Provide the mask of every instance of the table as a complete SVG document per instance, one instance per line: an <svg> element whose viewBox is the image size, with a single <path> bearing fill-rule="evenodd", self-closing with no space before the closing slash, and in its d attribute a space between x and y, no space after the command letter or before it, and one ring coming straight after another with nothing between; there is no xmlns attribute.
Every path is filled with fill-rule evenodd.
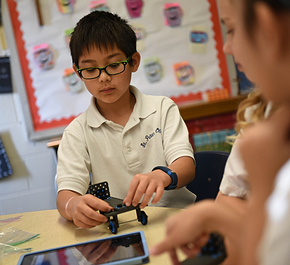
<svg viewBox="0 0 290 265"><path fill-rule="evenodd" d="M56 247L73 244L105 237L112 236L113 235L108 228L108 224L106 223L91 229L83 229L77 227L71 222L62 217L57 210L46 210L48 211L26 212L28 213L15 214L0 216L0 220L6 219L22 215L21 219L1 227L14 227L31 233L40 234L40 236L18 246L21 248L32 248L32 251L36 251ZM117 235L142 230L144 232L147 242L149 248L161 241L165 233L165 220L171 215L177 213L180 209L160 207L146 207L144 210L148 216L148 224L144 226L136 220L136 211L132 211L120 214L118 217L120 224ZM1 265L16 265L22 253L16 253L5 256L0 262ZM171 264L168 254L165 254L155 257L150 256L150 260L149 264ZM133 221L126 222L131 219Z"/></svg>

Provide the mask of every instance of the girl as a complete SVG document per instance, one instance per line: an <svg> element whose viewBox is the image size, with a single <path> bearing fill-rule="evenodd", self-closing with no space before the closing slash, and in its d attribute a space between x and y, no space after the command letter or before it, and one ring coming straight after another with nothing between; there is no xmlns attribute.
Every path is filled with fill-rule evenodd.
<svg viewBox="0 0 290 265"><path fill-rule="evenodd" d="M245 245L245 252L242 260L243 264L289 264L289 225L289 202L289 162L285 163L290 158L290 145L289 141L290 123L290 114L289 110L290 102L289 76L290 64L289 34L285 34L290 29L290 0L259 1L249 0L238 0L237 7L241 10L239 18L241 22L238 29L240 33L236 39L236 46L241 39L245 39L243 49L240 45L241 56L245 56L248 64L248 69L255 78L255 83L260 86L265 97L284 108L279 111L268 121L252 128L240 143L240 149L248 172L251 185L251 194L248 211L248 217L245 226L245 236L244 241L250 243ZM269 200L266 213L264 209L265 202L273 188L276 174L278 176L276 186ZM262 234L260 258L256 251ZM265 217L267 221L265 230L263 230Z"/></svg>
<svg viewBox="0 0 290 265"><path fill-rule="evenodd" d="M289 242L283 242L284 252L279 248L282 243L278 244L281 240L280 236L290 232L287 224L289 213L289 207L286 198L289 202L289 191L285 183L289 174L289 162L285 164L278 174L277 185L268 203L268 219L265 232L262 241L262 248L260 259L257 255L257 250L263 230L265 217L264 206L266 200L273 189L275 176L281 167L290 157L289 133L290 129L290 91L289 87L290 81L290 41L289 34L284 34L290 30L290 0L233 0L236 10L237 22L234 29L233 42L233 52L236 60L242 67L247 76L258 85L266 98L283 107L272 118L253 128L241 139L240 149L249 177L251 192L248 204L245 208L245 213L239 216L231 208L221 204L215 204L211 201L204 201L192 206L185 211L169 219L167 226L167 235L164 241L151 249L151 254L159 254L168 250L174 264L179 264L175 250L179 247L188 256L194 255L205 242L204 233L215 231L223 233L240 252L241 258L236 260L235 264L287 264L287 248ZM280 186L284 187L283 201L278 195ZM277 201L282 203L282 210L278 211L279 207L273 207ZM289 236L284 238L289 240Z"/></svg>
<svg viewBox="0 0 290 265"><path fill-rule="evenodd" d="M233 147L225 168L223 179L221 183L220 190L216 199L216 203L221 203L230 207L239 215L244 214L246 204L246 200L249 194L249 187L245 167L240 155L237 145L239 141L240 137L234 137L234 141L236 142ZM262 96L260 91L256 90L247 97L240 105L237 114L237 118L236 131L240 134L244 128L266 117L270 116L275 109ZM233 55L235 59L233 43L233 39L235 32L236 20L235 9L233 4L233 0L219 0L219 8L221 21L225 26L227 31L226 40L223 49L226 54ZM240 255L228 239L226 236L225 241L227 252L227 258L224 264L233 264L238 257ZM236 58L236 63L240 70L243 70L243 66Z"/></svg>

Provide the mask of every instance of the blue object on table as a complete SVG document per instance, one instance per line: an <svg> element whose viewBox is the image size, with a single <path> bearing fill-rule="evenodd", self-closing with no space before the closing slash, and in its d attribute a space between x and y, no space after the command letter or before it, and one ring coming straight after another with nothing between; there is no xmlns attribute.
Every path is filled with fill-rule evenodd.
<svg viewBox="0 0 290 265"><path fill-rule="evenodd" d="M0 178L2 178L11 175L13 171L12 172L12 168L6 153L6 151L3 145L1 138L0 139Z"/></svg>

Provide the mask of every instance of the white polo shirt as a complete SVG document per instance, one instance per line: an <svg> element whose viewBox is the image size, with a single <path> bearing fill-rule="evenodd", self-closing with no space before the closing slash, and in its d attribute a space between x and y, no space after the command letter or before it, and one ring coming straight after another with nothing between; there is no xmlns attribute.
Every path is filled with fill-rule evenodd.
<svg viewBox="0 0 290 265"><path fill-rule="evenodd" d="M267 221L265 225L264 231L259 248L259 253L261 261L260 264L263 265L271 265L275 264L284 265L289 265L290 255L289 249L290 243L290 225L289 227L290 213L290 158L280 169L276 176L274 189L271 195L268 197L266 205L267 215Z"/></svg>
<svg viewBox="0 0 290 265"><path fill-rule="evenodd" d="M227 161L222 181L221 180L220 190L222 194L229 196L237 197L245 199L249 196L250 193L248 179L248 174L245 168L244 162L241 157L238 145L239 140L239 136L238 136L233 146L230 154ZM253 122L251 118L253 112L258 108L260 103L258 103L247 108L244 115L247 122ZM270 101L266 106L265 113L265 118L268 118L272 105Z"/></svg>
<svg viewBox="0 0 290 265"><path fill-rule="evenodd" d="M104 181L108 181L111 197L125 198L132 178L138 173L149 173L156 166L168 166L175 160L183 156L193 157L193 151L189 139L188 131L177 106L171 99L163 96L150 96L142 94L134 86L130 86L130 91L134 94L136 101L133 111L125 127L105 119L99 112L96 106L94 97L92 97L90 105L87 110L69 124L63 134L58 150L57 180L58 190L71 190L84 195L87 191L91 176L93 184ZM185 188L172 191L166 191L158 205L172 207L183 207L195 201L195 196Z"/></svg>

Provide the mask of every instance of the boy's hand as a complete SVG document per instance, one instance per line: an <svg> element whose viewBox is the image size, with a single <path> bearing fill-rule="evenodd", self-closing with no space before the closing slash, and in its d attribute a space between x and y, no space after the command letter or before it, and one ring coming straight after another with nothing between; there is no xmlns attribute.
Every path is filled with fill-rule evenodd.
<svg viewBox="0 0 290 265"><path fill-rule="evenodd" d="M106 222L108 218L96 211L98 210L106 212L112 210L112 207L106 202L93 196L89 194L83 196L75 196L69 203L68 207L68 212L72 217L73 221L76 226L84 228L91 228Z"/></svg>
<svg viewBox="0 0 290 265"><path fill-rule="evenodd" d="M152 201L152 205L156 203L160 200L162 196L164 191L164 187L170 184L166 185L166 181L171 181L170 177L165 173L159 170L158 170L145 174L136 174L132 180L130 184L128 192L126 197L123 202L128 206L132 204L133 206L137 206L141 199L144 194L144 196L140 206L141 209L145 207L149 202L154 193L156 193Z"/></svg>

